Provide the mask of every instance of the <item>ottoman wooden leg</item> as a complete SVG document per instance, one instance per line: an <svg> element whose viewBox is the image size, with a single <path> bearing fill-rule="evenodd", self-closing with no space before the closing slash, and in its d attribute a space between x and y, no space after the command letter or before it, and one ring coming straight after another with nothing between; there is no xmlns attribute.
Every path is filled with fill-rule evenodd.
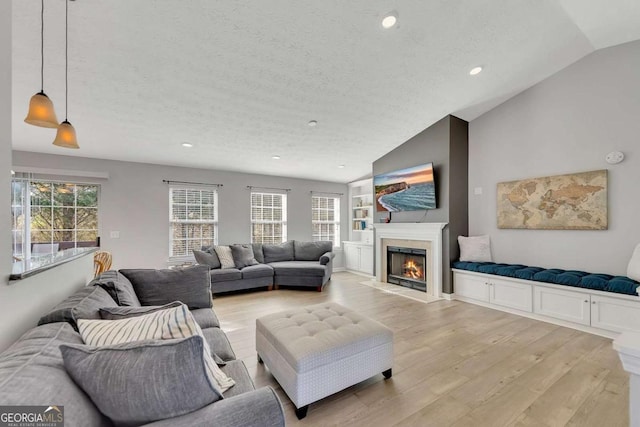
<svg viewBox="0 0 640 427"><path fill-rule="evenodd" d="M305 405L304 407L298 408L295 409L295 413L298 419L300 420L306 417L309 405Z"/></svg>
<svg viewBox="0 0 640 427"><path fill-rule="evenodd" d="M318 286L317 288L317 292L322 292L322 286Z"/></svg>
<svg viewBox="0 0 640 427"><path fill-rule="evenodd" d="M276 290L280 289L279 288L279 285L273 285L273 289Z"/></svg>
<svg viewBox="0 0 640 427"><path fill-rule="evenodd" d="M262 359L258 353L257 356L257 360L259 364L263 364L264 363Z"/></svg>
<svg viewBox="0 0 640 427"><path fill-rule="evenodd" d="M385 379L388 379L392 377L392 369L390 368L382 373Z"/></svg>
<svg viewBox="0 0 640 427"><path fill-rule="evenodd" d="M272 291L273 289L273 285L270 285L267 287L268 291Z"/></svg>

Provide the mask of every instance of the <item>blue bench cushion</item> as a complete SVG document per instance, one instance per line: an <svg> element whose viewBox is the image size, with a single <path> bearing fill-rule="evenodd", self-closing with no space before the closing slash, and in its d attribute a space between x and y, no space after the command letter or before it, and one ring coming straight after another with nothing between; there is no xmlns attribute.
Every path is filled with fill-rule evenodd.
<svg viewBox="0 0 640 427"><path fill-rule="evenodd" d="M639 282L624 276L613 276L606 274L592 274L587 272L574 270L552 269L545 269L538 267L531 267L518 264L514 265L488 262L464 262L458 261L453 263L453 268L482 273L522 279L583 288L632 295L637 296L636 288L640 286Z"/></svg>

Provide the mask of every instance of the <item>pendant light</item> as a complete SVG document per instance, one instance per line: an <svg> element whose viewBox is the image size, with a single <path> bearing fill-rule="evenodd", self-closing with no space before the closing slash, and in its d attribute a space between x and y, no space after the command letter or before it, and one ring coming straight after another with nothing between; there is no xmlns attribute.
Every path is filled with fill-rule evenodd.
<svg viewBox="0 0 640 427"><path fill-rule="evenodd" d="M79 147L77 141L75 129L68 120L68 8L69 0L65 0L65 119L58 127L56 137L52 145L54 145L65 148L78 149Z"/></svg>
<svg viewBox="0 0 640 427"><path fill-rule="evenodd" d="M44 0L42 0L41 3L41 91L31 97L29 105L29 111L24 121L29 124L36 126L48 128L58 128L58 122L52 101L49 98L44 92L43 88L44 84Z"/></svg>

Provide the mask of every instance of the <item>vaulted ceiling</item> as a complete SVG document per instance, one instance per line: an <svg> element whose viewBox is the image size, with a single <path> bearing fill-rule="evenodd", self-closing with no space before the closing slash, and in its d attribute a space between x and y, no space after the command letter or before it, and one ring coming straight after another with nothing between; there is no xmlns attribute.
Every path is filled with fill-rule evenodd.
<svg viewBox="0 0 640 427"><path fill-rule="evenodd" d="M449 113L470 120L597 49L640 39L640 0L455 0L348 0L291 1L287 0L135 0L74 1L69 4L69 119L77 129L81 150L74 151L51 146L56 131L24 124L29 97L39 90L40 0L13 0L13 148L18 150L346 182L371 174L371 163ZM45 15L45 91L54 102L60 121L64 118L64 0L47 0ZM398 16L398 25L385 31L380 20L391 12ZM479 65L485 69L473 77L468 70ZM181 147L182 142L192 143L194 148ZM317 120L317 127L308 126L309 120Z"/></svg>

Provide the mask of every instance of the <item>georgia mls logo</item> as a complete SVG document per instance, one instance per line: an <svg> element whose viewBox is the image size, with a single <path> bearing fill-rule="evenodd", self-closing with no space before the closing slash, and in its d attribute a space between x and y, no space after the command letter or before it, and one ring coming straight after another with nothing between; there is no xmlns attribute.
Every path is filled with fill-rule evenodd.
<svg viewBox="0 0 640 427"><path fill-rule="evenodd" d="M0 427L64 427L64 406L50 405L52 406L0 406Z"/></svg>

